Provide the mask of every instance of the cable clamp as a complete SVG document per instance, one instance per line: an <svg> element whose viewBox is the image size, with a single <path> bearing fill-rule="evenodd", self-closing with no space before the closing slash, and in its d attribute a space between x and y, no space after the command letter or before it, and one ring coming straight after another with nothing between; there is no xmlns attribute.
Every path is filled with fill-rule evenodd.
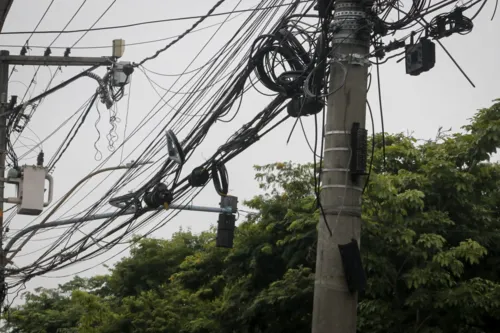
<svg viewBox="0 0 500 333"><path fill-rule="evenodd" d="M349 55L341 54L335 54L330 63L338 62L345 63L352 65L365 66L370 66L371 64L370 62L365 55L354 53L352 54L347 54Z"/></svg>
<svg viewBox="0 0 500 333"><path fill-rule="evenodd" d="M362 213L361 212L361 207L355 206L342 206L338 207L332 208L327 208L325 207L323 211L325 215L329 215L351 217L356 217L360 218Z"/></svg>

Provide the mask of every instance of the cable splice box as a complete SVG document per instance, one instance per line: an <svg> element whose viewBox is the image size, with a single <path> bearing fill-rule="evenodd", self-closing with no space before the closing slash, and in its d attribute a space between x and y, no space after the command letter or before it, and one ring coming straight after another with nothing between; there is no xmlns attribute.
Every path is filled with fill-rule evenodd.
<svg viewBox="0 0 500 333"><path fill-rule="evenodd" d="M418 43L406 46L405 49L406 69L406 73L413 76L417 76L423 73L428 71L434 67L436 58L435 44L431 40L427 39L421 39Z"/></svg>

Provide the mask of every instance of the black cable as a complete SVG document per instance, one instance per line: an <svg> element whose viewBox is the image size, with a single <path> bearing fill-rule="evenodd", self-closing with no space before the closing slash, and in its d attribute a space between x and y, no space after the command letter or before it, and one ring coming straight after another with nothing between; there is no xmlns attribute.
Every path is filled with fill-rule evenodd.
<svg viewBox="0 0 500 333"><path fill-rule="evenodd" d="M372 140L371 155L370 160L369 169L365 182L363 189L362 194L366 192L365 191L369 183L372 171L374 158L375 148L375 131L374 118L373 114L372 109L368 100L366 102L368 107L372 125Z"/></svg>
<svg viewBox="0 0 500 333"><path fill-rule="evenodd" d="M318 143L318 135L317 114L314 115L315 131L315 141L313 155L313 162L314 168L313 172L314 180L314 188L317 206L318 206L325 225L331 238L333 236L333 232L330 227L321 201L320 190L323 165L323 154L326 120L325 110L323 107L322 118L322 123L320 155L320 162L319 171L316 160ZM324 43L321 46L319 42L315 53L316 53L320 59L318 64L315 66L320 66L321 62L326 61L326 52L328 52L328 43ZM322 31L322 38L326 38L333 17L329 14L324 20L320 20ZM342 87L344 86L346 80L344 77L344 81L341 87L333 91L332 94L337 92ZM326 83L322 82L324 89L328 89ZM333 0L329 5L330 6L333 4ZM320 94L321 96L321 85L320 88ZM326 67L322 69L325 71Z"/></svg>
<svg viewBox="0 0 500 333"><path fill-rule="evenodd" d="M207 125L211 125L215 119L217 119L221 114L226 114L229 109L229 105L233 104L239 94L236 90L231 90L234 95L229 99L224 100L230 103L228 106L224 106L217 111L208 121ZM278 113L270 113L270 116L266 116L262 115L263 119L257 122L258 127L256 129L250 130L247 129L240 134L246 137L252 133L256 133L255 130L266 123L274 118ZM249 142L250 137L244 139L242 136L242 139L235 140L243 144L242 148L246 147L253 142L255 142L255 139L251 139ZM193 147L197 145L198 140L204 137L205 136L197 136L195 140L192 141L190 147ZM205 131L209 127L205 126L200 127L198 126L199 130ZM228 158L236 155L232 153L230 155L226 155ZM273 112L272 108L265 112ZM155 143L153 147L159 147ZM216 100L222 101L220 97ZM231 86L231 82L228 82L228 85ZM237 151L242 151L239 147ZM104 223L108 225L108 222ZM148 150L151 151L151 148Z"/></svg>
<svg viewBox="0 0 500 333"><path fill-rule="evenodd" d="M84 0L76 11L64 27L52 41L47 48L48 49L53 45L65 30L72 22L85 4L87 0ZM47 93L53 81L59 70L61 70L61 66L59 66L55 73L51 77L42 95ZM109 10L113 6L116 1L115 0L93 24L91 28L95 26ZM29 117L31 117L36 110L43 102L45 97L44 96L32 111ZM72 48L88 33L86 32L73 44ZM30 86L35 78L41 66L38 66L37 70L36 70L32 80ZM21 102L23 102L27 92L26 92Z"/></svg>
<svg viewBox="0 0 500 333"><path fill-rule="evenodd" d="M43 20L50 9L52 5L54 2L54 0L51 0L51 1L38 22L34 29L30 34L30 35L27 40L26 44L28 44L28 42L35 33L37 29Z"/></svg>
<svg viewBox="0 0 500 333"><path fill-rule="evenodd" d="M123 224L114 229L114 230L118 230L122 228L127 225L127 222ZM273 112L274 109L269 107L267 112ZM100 240L104 239L105 236L100 238L95 242L99 242ZM108 235L112 233L112 231L111 231L107 233ZM264 116L263 118L267 118L266 119L269 117ZM282 110L283 110L283 108L279 109ZM255 117L258 118L262 118L260 117Z"/></svg>
<svg viewBox="0 0 500 333"><path fill-rule="evenodd" d="M52 47L52 46L62 34L66 29L73 21L76 17L85 4L86 4L87 0L83 0L82 2L73 15L63 28L61 31L50 44L48 47Z"/></svg>
<svg viewBox="0 0 500 333"><path fill-rule="evenodd" d="M155 59L159 55L170 48L172 46L182 39L191 32L201 23L207 18L213 14L213 12L226 0L219 0L207 13L207 14L201 17L188 29L174 40L168 44L163 48L159 50L152 56L146 58L142 60L138 63L133 65L136 67L143 65L146 62L150 60Z"/></svg>
<svg viewBox="0 0 500 333"><path fill-rule="evenodd" d="M198 19L205 18L206 15L200 15L196 16L192 16L166 19L140 22L129 24L114 26L103 27L87 29L81 29L61 31L56 30L40 31L14 31L0 32L0 35L9 35L32 34L65 34L98 31L118 29L127 28L138 26L177 21ZM230 14L248 12L252 12L258 10L264 10L281 7L285 7L295 3L296 2L287 3L255 9L251 8L247 9L237 10L229 12L213 13L208 16L210 17L222 16ZM314 0L305 0L303 1L299 1L299 3L306 3Z"/></svg>
<svg viewBox="0 0 500 333"><path fill-rule="evenodd" d="M227 114L237 99L241 97L241 91L245 89L244 85L248 71L243 69L233 81L229 80L225 89L220 90L225 92L218 93L211 103L212 106L205 111L203 119L197 122L191 133L188 137L194 139L185 141L188 148L188 153L191 154L194 150L204 139L208 130L213 124L217 120L223 115ZM231 144L222 146L217 152L216 157L211 158L211 161L224 161L233 157L258 139L257 130L263 126L277 115L269 110L260 115L262 119L251 122L255 127L243 127ZM186 99L182 106L178 109L180 113L176 112L171 121L179 114L187 114L186 109L191 109L202 102L192 100L196 97L192 96L186 96ZM153 140L152 146L141 155L141 159L147 156L153 156L160 147L161 140L157 138ZM168 171L168 168L162 167L160 171L157 175L165 175L174 170ZM178 116L174 124L179 124L187 118ZM49 269L55 265L60 265L55 260L50 265L43 269ZM147 188L151 182L147 182L137 193L140 194L142 190ZM207 91L195 89L195 91L200 91L199 95L204 95L208 93ZM238 89L230 89L227 87L236 84ZM130 231L131 222L126 225ZM187 189L183 188L180 193L184 193ZM122 181L128 177L121 177ZM107 226L112 219L106 222ZM64 248L69 251L68 245ZM185 121L183 127L187 125ZM79 249L83 251L84 247ZM103 202L102 200L97 202Z"/></svg>
<svg viewBox="0 0 500 333"><path fill-rule="evenodd" d="M228 175L227 170L224 164L221 164L213 163L211 176L217 193L222 196L227 196L229 187L228 182Z"/></svg>
<svg viewBox="0 0 500 333"><path fill-rule="evenodd" d="M32 85L35 83L37 75L41 67L42 66L38 66L33 75L32 79L31 79L29 84L22 98L20 103L23 103L26 97L27 96ZM35 86L36 88L36 83Z"/></svg>
<svg viewBox="0 0 500 333"><path fill-rule="evenodd" d="M445 52L450 59L465 78L471 85L471 86L475 88L476 87L472 80L469 77L455 59L443 44L439 39L436 39L436 41ZM423 17L419 17L421 18L416 21L423 27L422 31L427 29L430 25ZM424 23L420 22L423 21Z"/></svg>
<svg viewBox="0 0 500 333"><path fill-rule="evenodd" d="M244 69L241 73L237 75L238 79L235 79L236 81L232 83L228 79L227 82L228 84L224 85L228 88L233 86L237 86L241 89L241 83L236 83L242 78L247 77L246 73L249 69ZM212 110L215 104L220 102L219 98L214 96L212 100L211 106L206 105L201 107L202 109L207 107ZM226 61L225 65L222 61L218 67L220 68L219 73L224 70L225 67L229 65ZM205 113L202 120L198 121L198 124L206 120L208 113ZM228 61L234 59L235 53L233 57L230 57L229 54L225 57ZM208 74L213 66L209 67L205 73ZM228 102L228 108L230 108L233 102ZM245 62L240 62L239 66L243 66ZM236 53L241 51L237 48L235 48ZM251 53L247 52L246 56L250 56ZM223 90L220 90L221 93L215 95L220 96ZM233 71L232 76L237 72ZM198 85L199 86L201 85L201 81ZM211 81L213 82L215 80L215 79ZM248 23L248 18L247 21ZM243 41L244 43L244 38Z"/></svg>
<svg viewBox="0 0 500 333"><path fill-rule="evenodd" d="M106 259L91 267L69 275L61 276L44 276L47 278L61 278L65 277L74 276L74 274L80 274L95 268L103 264L116 257L127 250L132 246L135 244L131 243L129 243L131 244L116 254L107 259ZM155 231L157 230L158 226L163 226L177 216L181 211L182 210L177 210L176 214L172 216L169 215L166 217L161 221L157 225L153 230L153 232ZM151 234L152 232L148 232L148 233L142 236L140 236L140 238L144 238Z"/></svg>
<svg viewBox="0 0 500 333"><path fill-rule="evenodd" d="M74 18L85 2L84 2L70 20L66 25L66 28L69 25ZM47 93L47 91L51 83L55 76L56 75L53 75L49 83L45 92L43 93ZM35 72L35 74L34 78L33 78L31 83L33 83L33 81L35 77L37 72ZM53 42L55 42L59 36L57 36L54 40ZM44 96L38 96L42 98L43 101ZM34 112L35 108L33 108L32 113ZM40 67L39 65L38 70ZM54 73L57 74L57 73L58 72ZM103 16L102 14L101 17ZM68 81L67 83L69 83ZM29 87L28 88L29 90Z"/></svg>
<svg viewBox="0 0 500 333"><path fill-rule="evenodd" d="M212 73L213 70L211 68L207 68L206 73ZM231 84L229 80L227 81L229 86L233 86L237 84L235 83ZM221 63L220 68L225 68L224 64ZM213 104L217 101L216 99L212 99L212 101L214 101L215 102L211 104ZM235 35L236 36L241 29L239 29ZM199 121L198 123L202 122L200 121L205 121L205 117L204 119ZM195 78L196 77L192 77L191 80ZM201 98L197 100L200 101L201 101ZM202 81L197 81L200 82L199 84L201 84L201 82ZM206 116L209 113L205 113ZM230 58L228 59L232 59L234 58ZM157 112L160 110L161 110L160 108ZM221 90L220 90L221 92L223 91ZM248 23L248 18L247 21ZM238 48L237 50L239 50ZM204 106L203 108L205 108ZM174 116L175 118L175 115Z"/></svg>
<svg viewBox="0 0 500 333"><path fill-rule="evenodd" d="M124 228L126 226L131 224L129 223L136 219L134 216L130 218L125 222L116 227L111 231L107 233L108 235L112 234L117 231ZM87 255L82 258L79 259L80 261L91 256L92 254L97 252L103 249L104 248L105 249L109 247L108 244L106 246L99 249L90 254ZM146 219L146 221L159 214L162 211L156 211ZM102 241L106 236L105 236L93 241L96 243L98 243ZM72 264L73 263L69 263L58 268L60 269ZM116 238L119 240L123 238L123 236ZM52 270L50 269L46 269L46 271ZM74 255L71 256L74 257ZM114 242L116 241L111 241Z"/></svg>
<svg viewBox="0 0 500 333"><path fill-rule="evenodd" d="M92 25L89 29L85 29L84 32L79 38L71 47L72 48L73 47L81 41L88 33L88 32L93 31L94 26L96 25L113 6L116 2L118 0L113 0L109 6L106 9L97 19ZM63 31L59 32L59 35L63 33L67 33L69 31Z"/></svg>
<svg viewBox="0 0 500 333"><path fill-rule="evenodd" d="M168 101L164 101L164 102L163 106L156 111L153 115L149 117L149 119L153 119L151 118L158 113L166 104L167 106ZM206 73L212 73L212 72L209 67L206 71ZM144 126L145 122L142 126L140 123L139 127L134 132L141 127ZM196 78L194 76L188 81L190 81ZM168 115L168 114L161 120L163 121ZM200 53L199 52L195 58L199 56ZM201 80L198 80L199 84L201 84ZM239 30L238 30L235 35L235 36L238 34ZM162 100L165 95L159 99ZM173 83L175 84L178 80L178 79ZM150 113L152 112L154 108L150 111ZM198 99L199 102L202 99ZM158 103L154 106L156 107L158 104ZM174 117L171 119L175 118L175 114ZM188 84L186 82L186 84L184 86ZM253 14L256 12L252 13ZM247 21L248 23L248 18ZM220 57L219 55L218 57ZM220 52L219 53L220 55Z"/></svg>
<svg viewBox="0 0 500 333"><path fill-rule="evenodd" d="M170 77L176 77L183 76L198 72L202 69L214 62L215 58L212 58L212 59L201 66L192 70L177 74L168 74L156 72L149 69L144 66L141 66L144 70L153 74L161 76Z"/></svg>
<svg viewBox="0 0 500 333"><path fill-rule="evenodd" d="M24 47L30 48L29 46L29 42L31 38L36 31L43 20L50 9L54 2L54 0L52 0L49 4L44 13L37 24L33 31L25 42ZM31 86L36 78L37 75L39 70L40 70L40 66L38 66L23 97L21 101L21 103L23 102ZM9 79L15 70L16 66L13 66ZM59 38L60 34L53 40L51 44L57 40Z"/></svg>
<svg viewBox="0 0 500 333"><path fill-rule="evenodd" d="M245 79L248 75L247 72L252 69L251 68L246 70L240 75L240 79L241 78ZM234 83L229 86L238 86L238 87L242 84L234 82L236 83ZM232 105L232 101L231 104L228 105ZM273 30L272 28L271 30Z"/></svg>
<svg viewBox="0 0 500 333"><path fill-rule="evenodd" d="M86 102L69 117L65 120L53 131L42 140L40 140L40 144L39 144L35 146L27 152L21 155L19 158L22 159L26 157L29 154L35 149L39 147L56 133L74 117L85 107L92 97L90 97Z"/></svg>
<svg viewBox="0 0 500 333"><path fill-rule="evenodd" d="M382 102L381 84L379 66L378 62L378 58L376 58L377 83L378 89L378 94L380 113L381 118L382 138L383 160L383 165L384 171L387 171L386 166L386 150L385 133L385 129L384 116Z"/></svg>
<svg viewBox="0 0 500 333"><path fill-rule="evenodd" d="M79 124L76 128L72 135L67 142L66 145L59 155L55 158L54 157L54 162L47 166L49 173L54 168L56 164L60 159L70 145L73 140L76 136L79 130L85 121L87 116L92 108L97 98L98 94L96 93L95 93L87 108L84 112L82 116L81 120Z"/></svg>
<svg viewBox="0 0 500 333"><path fill-rule="evenodd" d="M317 204L320 210L325 225L329 233L330 237L332 237L333 233L328 223L328 219L327 218L321 201L320 192L320 177L318 177L316 173L317 171L317 163L316 159L318 143L318 133L317 118L315 114L315 140L313 156L313 162L314 168L313 172L314 180L314 188L316 199ZM323 164L322 160L320 160L320 164ZM322 169L322 166L319 167Z"/></svg>
<svg viewBox="0 0 500 333"><path fill-rule="evenodd" d="M48 6L44 12L42 16L26 41L23 47L25 47L29 49L29 42L31 38L36 31L43 20L50 9L55 0L51 0L51 1ZM15 71L16 67L15 65L14 65L9 75L9 80ZM29 87L26 89L29 90Z"/></svg>
<svg viewBox="0 0 500 333"><path fill-rule="evenodd" d="M130 107L131 90L132 86L132 81L130 81L129 86L127 102L126 116L125 121L124 132L124 137L123 135L124 139L126 136L128 124L129 111ZM123 163L123 155L125 147L125 145L122 146L122 147L120 159L120 163Z"/></svg>
<svg viewBox="0 0 500 333"><path fill-rule="evenodd" d="M471 21L475 19L480 13L484 8L487 2L487 0L484 0L478 10L470 19Z"/></svg>
<svg viewBox="0 0 500 333"><path fill-rule="evenodd" d="M71 211L88 196L91 192L88 192L82 199L73 205L65 214L66 214ZM68 200L75 195L78 191L78 190L74 192L73 193ZM81 189L89 180L88 180L79 188ZM111 176L112 172L111 174L110 172L106 178L106 179ZM87 213L90 213L92 211L87 209ZM86 214L86 215L87 216L89 214ZM31 224L33 221L30 223ZM81 216L81 213L80 214Z"/></svg>
<svg viewBox="0 0 500 333"><path fill-rule="evenodd" d="M46 49L48 50L59 38L64 30L71 24L80 11L87 1L88 0L84 0L76 11L63 28L61 32L55 37ZM61 69L60 65L53 75L51 72L51 77L44 91L45 94L49 89L54 79L57 74ZM38 104L32 110L29 116L30 117L32 117L37 108L43 103L44 99L43 97ZM38 66L38 67L33 77L33 81L34 80L41 66ZM25 95L22 100L24 101L24 100Z"/></svg>
<svg viewBox="0 0 500 333"><path fill-rule="evenodd" d="M175 35L177 36L172 36L158 39L141 41L135 42L127 42L126 46L128 47L137 46L154 43L162 42L168 40L177 38L180 35ZM91 45L87 46L75 46L71 49L80 49L84 50L89 49L109 49L109 45ZM238 10L239 14L228 20L227 21L233 20L238 17L247 12L255 10L259 11L264 9L256 9L253 7L248 9L242 10ZM223 22L213 24L191 31L193 33L209 29L213 27L218 26L224 23ZM23 45L2 44L0 47L9 48L22 48ZM30 49L47 49L47 46L37 45L30 45ZM67 49L67 46L51 46L52 49ZM167 75L155 72L149 70L144 67L146 70L159 75L170 76L170 75ZM281 7L289 4L282 4L273 7ZM216 15L221 15L225 13L221 13ZM171 75L174 76L178 75Z"/></svg>
<svg viewBox="0 0 500 333"><path fill-rule="evenodd" d="M167 93L172 93L175 95L190 95L195 94L214 87L217 84L223 81L225 82L230 76L234 74L235 73L229 73L216 81L210 84L205 85L201 88L196 90L186 91L174 91L168 88L165 88L155 81L140 68L143 73L146 77L150 83ZM162 96L158 94L160 98L162 100ZM156 91L154 87L152 88ZM163 101L165 101L164 98ZM179 75L182 76L184 75Z"/></svg>

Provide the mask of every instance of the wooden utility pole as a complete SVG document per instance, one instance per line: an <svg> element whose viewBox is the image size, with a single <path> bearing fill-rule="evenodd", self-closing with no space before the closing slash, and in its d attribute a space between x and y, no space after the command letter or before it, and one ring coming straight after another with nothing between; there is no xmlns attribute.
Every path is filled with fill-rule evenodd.
<svg viewBox="0 0 500 333"><path fill-rule="evenodd" d="M322 184L321 201L326 220L321 215L318 232L317 252L312 333L356 333L357 293L352 293L348 290L343 265L338 246L350 243L354 239L359 243L360 238L361 216L362 180L353 181L351 177L350 164L353 154L350 131L353 123L358 123L361 129L365 129L368 63L365 56L369 53L369 30L365 8L361 2L355 2L335 0L334 9L331 73L326 126L325 130L324 161L322 172Z"/></svg>

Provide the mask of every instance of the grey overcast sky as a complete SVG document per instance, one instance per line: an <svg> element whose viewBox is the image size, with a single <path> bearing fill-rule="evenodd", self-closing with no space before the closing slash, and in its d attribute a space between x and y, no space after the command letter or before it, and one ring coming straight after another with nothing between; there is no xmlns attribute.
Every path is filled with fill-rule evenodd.
<svg viewBox="0 0 500 333"><path fill-rule="evenodd" d="M440 125L458 131L479 108L489 106L492 100L500 96L499 84L500 64L500 18L490 21L495 3L491 0L475 21L473 32L465 36L455 35L442 41L477 86L472 88L442 49L437 45L436 68L418 77L405 75L404 62L391 61L381 66L381 83L386 132L410 131L420 138L433 137ZM228 164L231 194L238 196L241 201L259 193L251 166L279 161L312 162L312 154L306 144L302 132L297 128L287 146L286 141L293 123L291 119ZM94 142L105 159L110 153L106 136L111 129L109 112L101 104L99 120L98 110L94 108L69 149L57 165L54 174L56 199L61 197L78 181L101 163L94 159L96 153ZM95 80L83 78L47 98L37 110L15 147L19 155L45 138L78 109L96 90ZM216 0L169 1L154 0L118 0L99 22L96 27L205 14ZM91 32L78 42L77 47L100 46L105 48L73 49L71 56L110 56L112 39L123 38L128 43L164 38L182 33L194 21L179 21L115 30ZM133 75L130 92L118 103L117 146L123 141L126 122L129 134L160 99L142 72L137 69ZM233 122L218 124L213 128L202 146L197 149L186 170L204 161L242 125L263 108L271 99L251 91L244 97L241 111ZM182 72L218 27L214 27L189 35L155 60L147 63L146 68L160 73L173 74ZM31 280L27 285L28 290L38 286L51 287L68 280L76 273L87 270L80 275L87 276L106 273L107 269L98 263L118 255L105 263L111 265L128 253L125 245L120 245L97 258ZM29 31L33 29L52 0L15 0L2 31ZM99 176L93 179L53 216L51 220L78 213L99 199L120 175L118 171L107 178ZM181 226L199 232L207 229L218 219L215 214L189 212L185 211L151 236L167 238ZM37 30L61 30L81 4L83 0L55 0ZM17 266L30 265L64 230L58 229L37 234L14 260ZM248 14L243 14L228 21L189 69L194 69L204 64L231 35ZM113 0L88 0L67 29L89 28ZM134 152L137 144L151 133L157 134L155 127L168 110L167 106L125 145L124 156L132 153L125 163L137 157L144 145ZM18 67L10 80L9 93L23 97L36 69L32 66ZM152 54L170 41L127 47L122 61L137 61ZM76 116L42 145L48 162L76 119ZM41 67L28 93L35 96L45 89L55 68ZM216 206L220 200L210 184L192 203L199 205ZM257 5L257 0L227 0L216 12L248 8ZM374 114L376 131L381 131L376 79L368 95ZM42 219L16 215L10 223L10 236L30 223L37 223ZM0 35L0 45L21 45L25 43L27 35ZM64 34L52 46L59 47L72 46L82 34ZM78 73L84 68L64 68L55 76L54 85ZM52 42L54 35L34 35L28 43L32 46L46 46ZM149 74L161 87L170 87L176 78ZM101 222L95 221L88 224L75 234L75 239L90 231ZM199 27L204 27L224 21L224 16L206 19ZM313 119L303 119L309 138L314 136ZM20 162L30 164L35 163L38 148ZM119 151L105 166L121 164ZM14 54L20 53L20 47L2 47ZM43 55L44 49L32 48L31 55ZM52 55L63 55L64 49L52 48ZM178 133L179 139L184 139L186 131ZM178 83L171 89L179 90L182 84ZM134 188L134 182L121 193ZM8 188L8 195L13 195L13 188ZM103 76L105 70L101 69L96 72ZM130 98L127 122L128 94ZM148 231L147 227L138 233ZM188 86L181 91L189 91ZM164 90L157 88L162 95Z"/></svg>

